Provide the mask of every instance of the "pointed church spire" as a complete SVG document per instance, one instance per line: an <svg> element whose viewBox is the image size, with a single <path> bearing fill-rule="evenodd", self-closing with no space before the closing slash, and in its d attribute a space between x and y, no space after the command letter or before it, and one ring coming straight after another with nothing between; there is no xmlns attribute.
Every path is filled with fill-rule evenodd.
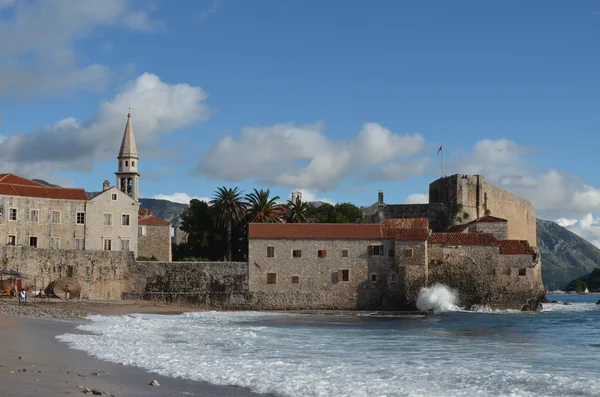
<svg viewBox="0 0 600 397"><path fill-rule="evenodd" d="M118 158L138 158L137 150L133 133L133 130L131 122L131 116L130 111L127 116L127 121L122 141Z"/></svg>

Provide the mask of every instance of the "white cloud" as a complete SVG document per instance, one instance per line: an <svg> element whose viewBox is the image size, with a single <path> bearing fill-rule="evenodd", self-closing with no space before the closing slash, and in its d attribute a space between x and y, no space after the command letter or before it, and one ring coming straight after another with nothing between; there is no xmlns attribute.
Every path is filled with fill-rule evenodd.
<svg viewBox="0 0 600 397"><path fill-rule="evenodd" d="M214 179L237 181L255 178L260 184L285 186L293 188L315 188L324 191L336 188L340 181L353 172L355 177L374 179L402 179L409 174L414 174L424 171L423 160L415 160L416 166L409 167L407 158L420 152L423 148L425 141L420 134L396 134L376 123L366 123L356 137L345 140L334 140L324 135L322 123L296 126L293 122L266 127L244 127L239 138L228 136L217 142L202 157L197 169L199 173ZM236 161L225 160L234 158ZM407 168L412 168L412 173Z"/></svg>
<svg viewBox="0 0 600 397"><path fill-rule="evenodd" d="M562 218L556 220L556 223L564 227L595 245L596 247L600 248L600 217L595 218L590 212L579 219L566 219Z"/></svg>
<svg viewBox="0 0 600 397"><path fill-rule="evenodd" d="M106 66L95 63L80 65L74 48L76 42L85 38L97 28L111 26L123 27L127 29L145 32L155 30L161 23L149 18L149 11L135 8L133 0L81 0L77 1L63 0L18 2L1 0L0 7L12 7L12 13L0 16L0 37L7 38L0 41L0 94L8 94L21 97L33 95L53 95L63 91L76 90L103 91L111 76L110 69Z"/></svg>
<svg viewBox="0 0 600 397"><path fill-rule="evenodd" d="M404 202L404 204L426 204L430 201L429 200L428 194L424 194L417 193L408 195Z"/></svg>
<svg viewBox="0 0 600 397"><path fill-rule="evenodd" d="M200 12L199 17L200 19L204 19L213 14L217 11L218 5L219 7L220 2L221 1L217 0L213 2L211 7L203 10Z"/></svg>
<svg viewBox="0 0 600 397"><path fill-rule="evenodd" d="M197 199L201 201L210 202L211 199L207 197L191 196L189 194L181 192L176 192L172 194L159 194L152 196L153 199L157 199L166 200L177 203L185 204L189 204L192 199Z"/></svg>
<svg viewBox="0 0 600 397"><path fill-rule="evenodd" d="M56 171L67 170L89 170L96 161L101 161L116 157L125 125L127 108L132 105L132 121L138 149L145 152L145 159L151 156L159 138L186 125L205 120L210 116L210 110L204 102L207 96L201 88L183 84L169 84L162 81L156 75L145 73L127 84L122 89L115 97L100 104L95 115L85 122L81 122L71 117L59 121L41 130L25 134L17 134L11 135L0 141L0 169L16 172L24 176L42 177Z"/></svg>

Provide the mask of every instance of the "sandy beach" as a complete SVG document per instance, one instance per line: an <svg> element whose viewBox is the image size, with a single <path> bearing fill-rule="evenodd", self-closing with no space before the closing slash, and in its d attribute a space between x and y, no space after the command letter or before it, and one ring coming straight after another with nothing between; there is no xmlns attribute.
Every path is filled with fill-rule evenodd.
<svg viewBox="0 0 600 397"><path fill-rule="evenodd" d="M33 302L25 307L19 307L15 300L0 300L0 395L7 397L51 396L78 395L90 394L121 397L132 396L260 396L245 389L230 387L214 386L206 383L165 377L150 373L140 368L110 363L95 359L80 351L70 349L64 344L54 339L57 335L76 332L75 327L85 321L84 317L89 314L116 315L131 313L150 313L175 314L196 309L141 302L61 302L57 301ZM150 386L155 379L161 386Z"/></svg>

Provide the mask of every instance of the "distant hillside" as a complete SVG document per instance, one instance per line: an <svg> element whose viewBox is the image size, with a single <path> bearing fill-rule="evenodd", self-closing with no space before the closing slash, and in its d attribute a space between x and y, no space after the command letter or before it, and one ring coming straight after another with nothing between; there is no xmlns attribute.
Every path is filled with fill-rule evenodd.
<svg viewBox="0 0 600 397"><path fill-rule="evenodd" d="M150 198L140 198L141 205L140 209L148 209L156 216L171 222L174 226L178 222L182 213L188 208L188 204L175 203L167 200L154 199Z"/></svg>
<svg viewBox="0 0 600 397"><path fill-rule="evenodd" d="M555 222L537 219L537 232L538 244L542 257L542 275L543 281L547 288L552 289L565 287L570 281L582 276L590 273L595 269L600 267L600 250L589 242L555 223Z"/></svg>

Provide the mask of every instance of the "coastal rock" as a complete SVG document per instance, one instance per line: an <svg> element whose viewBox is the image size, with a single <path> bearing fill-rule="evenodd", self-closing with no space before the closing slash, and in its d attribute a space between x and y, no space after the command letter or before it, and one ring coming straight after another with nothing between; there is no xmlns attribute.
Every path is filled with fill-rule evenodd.
<svg viewBox="0 0 600 397"><path fill-rule="evenodd" d="M600 305L600 301L599 299L596 303L596 305Z"/></svg>
<svg viewBox="0 0 600 397"><path fill-rule="evenodd" d="M157 380L153 380L150 384L152 386L156 386L156 387L160 386L159 382Z"/></svg>

